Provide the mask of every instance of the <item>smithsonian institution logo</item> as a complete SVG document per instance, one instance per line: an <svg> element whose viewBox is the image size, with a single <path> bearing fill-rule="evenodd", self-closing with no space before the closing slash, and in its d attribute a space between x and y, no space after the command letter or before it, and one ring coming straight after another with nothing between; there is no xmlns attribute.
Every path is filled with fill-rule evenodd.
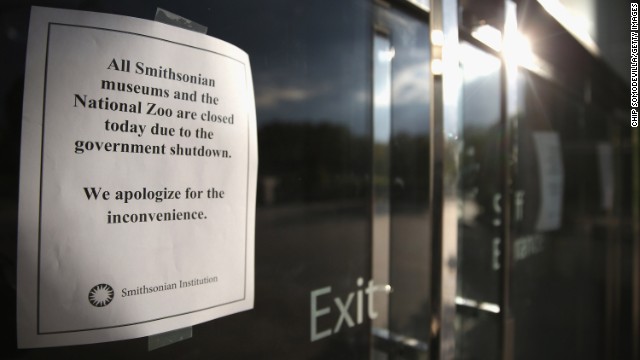
<svg viewBox="0 0 640 360"><path fill-rule="evenodd" d="M88 299L91 304L96 307L103 307L109 304L113 300L114 296L114 289L110 285L106 284L100 284L95 286L90 290L88 295Z"/></svg>
<svg viewBox="0 0 640 360"><path fill-rule="evenodd" d="M146 295L160 292L178 290L197 286L208 285L213 285L218 282L218 276L205 276L202 277L180 280L176 282L166 283L159 285L139 285L134 288L121 288L121 298L140 295ZM115 297L115 293L114 289L111 285L102 283L91 288L88 294L88 302L95 307L104 307L110 304Z"/></svg>

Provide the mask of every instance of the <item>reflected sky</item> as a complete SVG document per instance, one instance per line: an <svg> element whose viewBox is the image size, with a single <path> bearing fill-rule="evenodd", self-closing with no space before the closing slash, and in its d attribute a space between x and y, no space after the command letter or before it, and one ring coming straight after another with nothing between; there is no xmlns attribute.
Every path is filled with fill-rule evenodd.
<svg viewBox="0 0 640 360"><path fill-rule="evenodd" d="M482 51L466 42L460 44L461 55L460 59L464 83L463 92L463 112L465 115L465 121L464 126L469 129L478 128L494 125L499 121L500 117L499 109L500 95L499 76L501 63L499 59Z"/></svg>

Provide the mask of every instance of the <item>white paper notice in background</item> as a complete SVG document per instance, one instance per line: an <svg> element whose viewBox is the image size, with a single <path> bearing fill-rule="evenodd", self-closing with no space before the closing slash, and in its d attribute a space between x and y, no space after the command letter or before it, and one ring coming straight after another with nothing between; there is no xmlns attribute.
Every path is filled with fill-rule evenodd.
<svg viewBox="0 0 640 360"><path fill-rule="evenodd" d="M548 231L560 228L562 219L563 193L564 179L564 169L561 149L560 138L556 132L533 132L533 138L537 156L539 179L539 184L540 202L536 226L536 230L541 231Z"/></svg>
<svg viewBox="0 0 640 360"><path fill-rule="evenodd" d="M247 53L218 39L152 21L97 13L40 8L32 8L26 69L21 156L18 262L18 342L20 347L39 347L91 343L140 337L188 326L253 308L254 295L254 229L257 164L257 140L252 78Z"/></svg>
<svg viewBox="0 0 640 360"><path fill-rule="evenodd" d="M601 189L601 205L604 210L613 210L614 195L613 152L611 144L607 143L599 143L597 146L597 150L599 162L599 170Z"/></svg>

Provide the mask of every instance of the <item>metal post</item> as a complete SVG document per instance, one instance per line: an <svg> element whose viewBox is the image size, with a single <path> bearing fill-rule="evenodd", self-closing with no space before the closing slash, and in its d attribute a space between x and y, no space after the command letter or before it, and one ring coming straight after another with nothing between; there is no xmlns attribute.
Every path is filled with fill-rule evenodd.
<svg viewBox="0 0 640 360"><path fill-rule="evenodd" d="M512 0L506 0L504 5L503 50L501 116L503 136L502 151L502 214L501 271L501 283L500 287L501 295L501 332L502 360L513 360L514 350L515 323L511 313L511 287L512 261L513 253L511 244L512 232L511 222L512 208L512 194L515 169L517 162L517 143L513 141L517 130L518 96L518 69L517 54L509 46L516 42L518 28L517 23L517 6Z"/></svg>
<svg viewBox="0 0 640 360"><path fill-rule="evenodd" d="M432 124L431 159L431 220L433 240L432 311L430 353L432 359L453 359L455 355L455 303L457 272L457 253L458 201L457 197L458 175L458 155L460 147L459 131L458 100L460 90L458 48L458 17L457 0L431 0L431 7L432 83L431 120Z"/></svg>

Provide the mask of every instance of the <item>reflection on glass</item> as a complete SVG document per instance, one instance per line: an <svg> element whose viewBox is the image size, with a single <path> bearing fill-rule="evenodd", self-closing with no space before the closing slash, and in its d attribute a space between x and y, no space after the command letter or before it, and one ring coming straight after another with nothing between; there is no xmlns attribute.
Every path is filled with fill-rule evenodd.
<svg viewBox="0 0 640 360"><path fill-rule="evenodd" d="M497 51L501 51L502 47L502 33L496 28L488 24L483 24L478 26L473 29L471 35L478 40L489 46L493 49Z"/></svg>
<svg viewBox="0 0 640 360"><path fill-rule="evenodd" d="M372 271L375 284L389 284L390 250L390 209L389 204L390 160L391 118L391 64L394 54L389 38L378 33L374 39L374 62L373 69L374 73L373 150L373 219L372 223L373 245L373 267ZM388 329L388 296L383 293L378 293L375 302L380 310L377 318L373 320L374 331L378 329Z"/></svg>
<svg viewBox="0 0 640 360"><path fill-rule="evenodd" d="M418 5L423 8L428 9L430 6L430 1L428 0L408 0Z"/></svg>
<svg viewBox="0 0 640 360"><path fill-rule="evenodd" d="M501 235L500 146L501 142L500 111L500 59L480 50L467 43L461 43L461 68L463 79L461 107L463 149L460 161L460 202L458 240L458 264L456 334L456 359L490 359L499 357L499 331L500 327L499 282Z"/></svg>
<svg viewBox="0 0 640 360"><path fill-rule="evenodd" d="M522 70L518 73L519 81L519 94L517 140L518 153L513 187L524 194L522 217L513 221L511 225L514 252L511 287L511 313L514 318L514 358L519 359L619 359L632 357L615 356L612 349L606 349L607 341L618 341L608 336L615 334L613 327L607 328L605 308L616 303L605 291L616 276L614 272L622 266L621 246L614 236L616 225L608 222L602 204L600 177L599 144L611 141L608 137L610 122L603 121L607 116L595 106L584 107L581 98L576 97L542 78Z"/></svg>
<svg viewBox="0 0 640 360"><path fill-rule="evenodd" d="M424 358L428 354L431 264L429 216L428 212L429 196L429 160L430 66L430 40L429 25L421 18L414 17L398 9L379 7L375 13L375 23L380 32L374 37L373 84L373 123L374 202L374 233L376 237L373 262L382 261L379 265L374 262L374 276L385 276L393 291L389 294L376 293L389 298L376 303L384 304L386 314L380 316L379 320L373 322L376 346L388 358ZM385 283L376 279L377 286L381 286Z"/></svg>
<svg viewBox="0 0 640 360"><path fill-rule="evenodd" d="M389 279L393 291L389 296L389 344L392 348L390 358L424 358L427 354L429 336L431 260L429 216L429 173L430 135L429 131L430 97L430 39L429 24L419 17L414 17L397 9L378 9L376 22L389 30L391 45L395 51L390 67L391 124L389 149L390 183L390 243L389 254L390 260Z"/></svg>

